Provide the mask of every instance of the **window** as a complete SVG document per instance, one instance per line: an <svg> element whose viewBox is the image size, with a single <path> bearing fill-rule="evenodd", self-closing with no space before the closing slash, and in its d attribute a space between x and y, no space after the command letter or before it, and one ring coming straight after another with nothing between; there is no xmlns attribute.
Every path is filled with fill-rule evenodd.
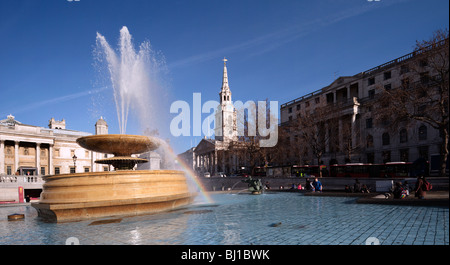
<svg viewBox="0 0 450 265"><path fill-rule="evenodd" d="M75 167L70 167L70 173L73 173L71 174L75 173Z"/></svg>
<svg viewBox="0 0 450 265"><path fill-rule="evenodd" d="M320 98L318 97L316 98L315 99L315 103L318 104L320 103Z"/></svg>
<svg viewBox="0 0 450 265"><path fill-rule="evenodd" d="M419 127L419 140L426 140L427 138L427 127L424 125L423 125Z"/></svg>
<svg viewBox="0 0 450 265"><path fill-rule="evenodd" d="M410 87L410 82L409 78L406 78L401 80L402 84L402 88L405 89L409 89Z"/></svg>
<svg viewBox="0 0 450 265"><path fill-rule="evenodd" d="M301 107L301 105L299 104L296 105L296 110L299 111Z"/></svg>
<svg viewBox="0 0 450 265"><path fill-rule="evenodd" d="M367 163L374 163L374 159L375 161L374 156L375 158L374 154L375 153L367 153L366 157L367 155Z"/></svg>
<svg viewBox="0 0 450 265"><path fill-rule="evenodd" d="M406 143L408 141L407 136L407 130L403 128L403 129L400 130L400 136L399 134L400 142L401 143Z"/></svg>
<svg viewBox="0 0 450 265"><path fill-rule="evenodd" d="M288 117L289 121L292 121L293 120L292 116L290 116Z"/></svg>
<svg viewBox="0 0 450 265"><path fill-rule="evenodd" d="M384 89L387 90L391 90L391 84L386 84L385 86L384 84Z"/></svg>
<svg viewBox="0 0 450 265"><path fill-rule="evenodd" d="M428 72L422 72L424 73L420 73L420 80L421 84L428 84L430 80L430 77Z"/></svg>
<svg viewBox="0 0 450 265"><path fill-rule="evenodd" d="M84 172L90 172L90 168L89 167L85 167L84 170Z"/></svg>
<svg viewBox="0 0 450 265"><path fill-rule="evenodd" d="M108 166L104 166L103 169L105 171L109 171L109 170Z"/></svg>
<svg viewBox="0 0 450 265"><path fill-rule="evenodd" d="M368 84L369 86L375 84L375 77L370 78L368 80Z"/></svg>
<svg viewBox="0 0 450 265"><path fill-rule="evenodd" d="M390 137L388 133L383 133L382 136L382 145L389 145L390 143Z"/></svg>
<svg viewBox="0 0 450 265"><path fill-rule="evenodd" d="M391 162L391 151L383 151L382 154L383 159L383 163Z"/></svg>
<svg viewBox="0 0 450 265"><path fill-rule="evenodd" d="M7 175L12 175L12 167L11 166L7 166Z"/></svg>
<svg viewBox="0 0 450 265"><path fill-rule="evenodd" d="M400 69L400 74L408 73L409 71L409 66L407 65L402 65Z"/></svg>
<svg viewBox="0 0 450 265"><path fill-rule="evenodd" d="M419 156L428 160L428 146L420 146L422 147L418 147L419 155Z"/></svg>
<svg viewBox="0 0 450 265"><path fill-rule="evenodd" d="M366 118L366 128L368 129L373 127L373 122L372 118L368 118L367 120Z"/></svg>
<svg viewBox="0 0 450 265"><path fill-rule="evenodd" d="M289 107L288 109L288 113L292 113L292 107Z"/></svg>
<svg viewBox="0 0 450 265"><path fill-rule="evenodd" d="M309 107L310 104L308 100L306 103L305 101L305 107Z"/></svg>
<svg viewBox="0 0 450 265"><path fill-rule="evenodd" d="M373 140L373 136L369 134L366 138L366 147L368 148L372 148L374 145Z"/></svg>
<svg viewBox="0 0 450 265"><path fill-rule="evenodd" d="M391 78L391 71L387 71L389 72L384 72L383 76L385 81L386 80L387 80Z"/></svg>
<svg viewBox="0 0 450 265"><path fill-rule="evenodd" d="M425 67L428 66L428 62L427 59L424 59L420 60L419 64L421 67Z"/></svg>
<svg viewBox="0 0 450 265"><path fill-rule="evenodd" d="M41 175L45 175L45 167L41 167L40 172Z"/></svg>
<svg viewBox="0 0 450 265"><path fill-rule="evenodd" d="M372 89L368 91L368 95L370 99L373 99L375 95L375 91L376 90Z"/></svg>
<svg viewBox="0 0 450 265"><path fill-rule="evenodd" d="M403 162L408 162L409 158L409 150L407 149L402 149L398 150L400 151L400 161Z"/></svg>
<svg viewBox="0 0 450 265"><path fill-rule="evenodd" d="M327 103L328 104L330 104L334 102L334 94L332 93L330 93L326 95Z"/></svg>
<svg viewBox="0 0 450 265"><path fill-rule="evenodd" d="M54 169L55 173L54 171L55 175L61 174L60 173L60 167L55 167Z"/></svg>
<svg viewBox="0 0 450 265"><path fill-rule="evenodd" d="M417 110L417 114L422 115L424 115L426 109L426 105L422 105L418 107Z"/></svg>

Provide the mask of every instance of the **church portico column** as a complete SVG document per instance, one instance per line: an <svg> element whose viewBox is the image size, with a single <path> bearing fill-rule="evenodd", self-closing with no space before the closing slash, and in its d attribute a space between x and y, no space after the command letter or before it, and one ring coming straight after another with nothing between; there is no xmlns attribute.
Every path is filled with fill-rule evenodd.
<svg viewBox="0 0 450 265"><path fill-rule="evenodd" d="M218 170L218 163L217 150L215 150L214 153L214 173L217 174Z"/></svg>

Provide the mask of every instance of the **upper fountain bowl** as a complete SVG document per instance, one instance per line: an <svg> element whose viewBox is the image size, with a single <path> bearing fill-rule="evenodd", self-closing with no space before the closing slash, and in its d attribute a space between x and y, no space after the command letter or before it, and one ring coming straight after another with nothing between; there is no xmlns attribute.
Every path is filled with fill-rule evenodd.
<svg viewBox="0 0 450 265"><path fill-rule="evenodd" d="M77 139L77 143L82 147L89 150L96 152L112 154L115 156L130 156L133 154L139 154L157 149L159 145L158 140L152 137L137 135L113 134L105 134L103 135L94 135L82 137Z"/></svg>

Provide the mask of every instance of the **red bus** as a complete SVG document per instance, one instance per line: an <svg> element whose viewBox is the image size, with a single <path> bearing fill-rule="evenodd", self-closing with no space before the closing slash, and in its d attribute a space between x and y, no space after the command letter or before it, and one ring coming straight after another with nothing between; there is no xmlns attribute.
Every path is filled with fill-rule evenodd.
<svg viewBox="0 0 450 265"><path fill-rule="evenodd" d="M380 165L380 173L379 177L397 178L400 177L407 177L411 176L411 174L413 163L409 162L387 162L387 163Z"/></svg>
<svg viewBox="0 0 450 265"><path fill-rule="evenodd" d="M328 171L326 166L324 165L319 166L317 165L305 165L301 166L293 165L291 169L291 175L298 177L308 177L306 176L313 177L320 177L320 170L322 173L322 177L327 177L328 175Z"/></svg>
<svg viewBox="0 0 450 265"><path fill-rule="evenodd" d="M253 172L253 176L260 177L265 177L266 175L267 168L265 167L264 167L256 166L258 167L254 167Z"/></svg>
<svg viewBox="0 0 450 265"><path fill-rule="evenodd" d="M411 173L413 169L413 163L409 162L390 162L383 164L373 164L355 163L340 165L330 165L330 176L335 177L341 177L364 178L402 178L411 176Z"/></svg>
<svg viewBox="0 0 450 265"><path fill-rule="evenodd" d="M348 163L350 164L337 165L339 164L331 165L330 168L330 176L333 177L345 177L362 178L366 178L370 177L370 171L373 167L373 165L371 164L355 163Z"/></svg>

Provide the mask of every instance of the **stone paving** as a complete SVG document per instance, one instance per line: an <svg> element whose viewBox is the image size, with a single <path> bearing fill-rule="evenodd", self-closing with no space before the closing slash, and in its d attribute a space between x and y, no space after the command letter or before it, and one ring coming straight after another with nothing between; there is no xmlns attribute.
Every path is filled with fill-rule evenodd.
<svg viewBox="0 0 450 265"><path fill-rule="evenodd" d="M261 195L222 193L215 193L211 195L215 203L206 203L198 202L188 207L167 213L143 216L119 218L105 222L88 221L69 223L46 223L39 219L35 210L30 206L20 206L0 207L0 244L65 244L68 238L76 238L82 245L99 244L199 245L258 245L262 244L273 245L364 245L371 240L382 245L449 245L449 207L433 207L394 205L362 204L356 203L357 198L345 197L327 197L307 196L297 193L268 193ZM7 214L24 213L26 218L20 221L7 221Z"/></svg>

